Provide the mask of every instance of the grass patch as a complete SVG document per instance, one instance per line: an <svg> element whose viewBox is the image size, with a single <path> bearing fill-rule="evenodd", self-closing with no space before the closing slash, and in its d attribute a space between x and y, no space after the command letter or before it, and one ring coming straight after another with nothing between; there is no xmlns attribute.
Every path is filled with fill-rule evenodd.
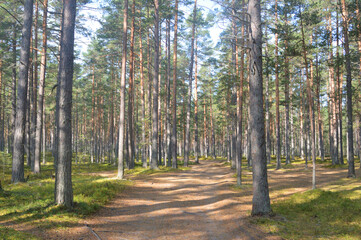
<svg viewBox="0 0 361 240"><path fill-rule="evenodd" d="M0 227L0 239L13 240L35 240L39 239L35 237L30 234L24 232L18 231L15 230L10 228Z"/></svg>
<svg viewBox="0 0 361 240"><path fill-rule="evenodd" d="M260 225L268 232L279 235L286 239L360 239L361 225L361 186L360 179L345 179L322 190L312 190L302 193L298 193L285 200L278 201L272 205L273 210L276 216L269 218L255 218L250 221Z"/></svg>
<svg viewBox="0 0 361 240"><path fill-rule="evenodd" d="M80 220L93 213L103 206L132 183L128 181L113 179L97 176L93 173L114 171L117 171L117 165L106 163L99 163L79 162L76 165L73 158L72 174L74 201L74 205L73 209L69 210L54 204L54 177L55 173L51 153L47 153L47 163L41 166L41 174L32 174L28 166L25 166L25 177L28 181L24 183L11 184L11 155L0 152L0 179L4 190L0 192L0 221L4 223L10 222L19 223L28 223L40 229L49 229L58 228L60 229L77 225ZM178 161L178 169L174 169L169 167L159 166L159 170L144 169L141 162L135 162L135 169L125 170L125 174L130 175L149 175L161 173L182 171L191 169L188 167L183 167L183 162ZM0 227L0 239L37 239L27 233L14 230L10 228ZM80 158L86 159L88 156L80 156ZM189 165L195 164L190 161Z"/></svg>

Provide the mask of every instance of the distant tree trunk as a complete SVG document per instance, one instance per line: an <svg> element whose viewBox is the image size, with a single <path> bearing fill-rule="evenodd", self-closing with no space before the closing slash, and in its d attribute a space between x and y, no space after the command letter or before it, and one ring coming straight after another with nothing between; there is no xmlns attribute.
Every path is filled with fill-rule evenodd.
<svg viewBox="0 0 361 240"><path fill-rule="evenodd" d="M38 171L35 171L35 148L36 136L37 114L37 96L38 74L38 20L39 12L38 1L35 1L35 10L34 27L33 56L33 84L31 87L31 105L30 138L30 152L32 164L31 165L32 170L34 173L38 173ZM38 164L39 166L40 164L40 159Z"/></svg>
<svg viewBox="0 0 361 240"><path fill-rule="evenodd" d="M266 115L265 113L266 121L266 151L267 163L270 164L271 160L271 141L270 122L270 99L269 95L270 89L269 91L270 75L270 68L268 51L268 42L266 42L266 48L265 52L266 58L266 81L265 79L266 86L265 107ZM267 34L267 29L265 30L266 34L266 39L268 39Z"/></svg>
<svg viewBox="0 0 361 240"><path fill-rule="evenodd" d="M193 17L192 30L191 51L190 61L189 72L189 76L188 78L189 80L187 100L187 104L186 125L185 144L184 161L184 166L188 166L189 157L190 145L190 115L191 109L192 89L193 72L194 58L194 52L195 32L196 13L197 9L197 0L195 0L194 3Z"/></svg>
<svg viewBox="0 0 361 240"><path fill-rule="evenodd" d="M159 0L154 0L154 5L155 9L154 16L154 26L155 24L154 33L154 64L153 87L153 100L152 123L153 121L152 130L152 156L150 162L150 169L158 169L158 160L157 162L158 154L158 99L158 94L159 88L158 90L159 64L159 9Z"/></svg>
<svg viewBox="0 0 361 240"><path fill-rule="evenodd" d="M39 91L39 95L37 111L37 119L35 139L35 155L34 164L35 162L34 171L36 173L40 173L40 169L41 147L41 143L43 123L44 100L45 79L46 75L46 67L47 59L46 55L47 51L47 14L48 0L44 0L43 5L44 5L43 16L43 35L42 39L43 41L41 61L40 72ZM45 151L45 149L42 150Z"/></svg>
<svg viewBox="0 0 361 240"><path fill-rule="evenodd" d="M59 89L57 97L59 101L58 118L59 116L58 125L58 154L55 183L55 203L59 205L63 205L69 208L73 207L73 195L71 174L72 156L72 128L71 124L72 106L73 65L74 59L74 35L76 11L76 0L68 0L63 2L63 6L64 12L62 24L61 46L59 68Z"/></svg>
<svg viewBox="0 0 361 240"><path fill-rule="evenodd" d="M144 78L143 59L143 55L142 36L142 25L140 20L139 25L140 26L139 33L139 44L140 60L139 58L140 64L140 75L141 95L141 107L142 115L141 113L142 119L142 136L141 153L142 165L145 169L147 166L146 147L146 132L145 127L146 123L145 114L145 103L144 84Z"/></svg>
<svg viewBox="0 0 361 240"><path fill-rule="evenodd" d="M194 99L195 109L194 111L195 115L195 156L195 162L198 163L199 163L199 147L198 128L198 58L197 37L195 40L195 101Z"/></svg>
<svg viewBox="0 0 361 240"><path fill-rule="evenodd" d="M165 150L166 154L165 161L167 161L167 166L171 168L171 128L171 121L170 116L171 112L170 107L170 99L171 95L170 90L171 67L171 38L170 34L171 28L171 20L167 18L167 71L167 86L166 91L167 93L166 98L167 96L166 103L166 110L165 108L166 114L166 145Z"/></svg>
<svg viewBox="0 0 361 240"><path fill-rule="evenodd" d="M16 45L17 43L16 25L13 26L12 46L12 62L13 66L12 67L12 111L11 116L12 114L11 123L11 151L10 149L11 154L13 154L14 144L15 121L16 117L16 105L17 107L16 101L17 103L16 94L16 85L17 75L16 71L17 55Z"/></svg>
<svg viewBox="0 0 361 240"><path fill-rule="evenodd" d="M280 102L279 95L279 80L278 51L278 32L277 34L278 15L277 10L278 12L278 1L276 0L275 3L275 21L276 25L275 44L275 73L276 103L276 141L277 157L276 155L277 162L276 169L280 169L281 167L281 145L280 126L280 113L279 106Z"/></svg>
<svg viewBox="0 0 361 240"><path fill-rule="evenodd" d="M259 0L249 0L248 13L251 17L250 38L250 42L251 46L250 55L250 105L252 105L250 116L252 149L253 173L253 187L252 214L253 216L260 215L267 215L271 213L271 211L267 175L267 169L264 126L263 103L262 68L262 50L261 5Z"/></svg>
<svg viewBox="0 0 361 240"><path fill-rule="evenodd" d="M300 8L299 11L301 22L302 41L303 49L303 54L305 65L306 72L307 86L307 93L309 112L309 116L311 135L311 146L313 166L312 185L312 189L316 189L316 156L315 137L315 126L313 108L314 102L313 104L313 99L312 95L311 88L312 81L309 76L308 69L307 51L306 49L305 38L303 22L301 10Z"/></svg>
<svg viewBox="0 0 361 240"><path fill-rule="evenodd" d="M118 148L118 173L117 178L119 179L123 179L124 175L124 146L125 142L124 135L125 125L124 127L125 117L125 91L126 73L127 51L127 30L128 8L128 0L125 0L124 3L123 29L123 38L122 43L123 41L122 60L122 70L121 74L120 93L120 106L119 129L119 134L118 139L119 143Z"/></svg>
<svg viewBox="0 0 361 240"><path fill-rule="evenodd" d="M130 62L129 73L128 102L128 121L129 149L129 166L128 164L129 169L133 169L134 167L135 147L134 141L135 142L133 125L134 109L134 54L134 43L135 21L135 0L133 0L132 7L132 19L131 26L130 47Z"/></svg>
<svg viewBox="0 0 361 240"><path fill-rule="evenodd" d="M322 126L323 123L321 113L320 91L320 84L321 80L319 68L318 55L316 57L316 72L317 78L316 93L317 103L318 121L319 139L319 144L321 160L324 161L324 146Z"/></svg>
<svg viewBox="0 0 361 240"><path fill-rule="evenodd" d="M347 136L348 142L347 149L348 151L347 158L349 166L348 167L348 177L355 177L354 156L353 141L353 137L352 106L352 74L350 50L349 46L348 31L348 24L349 20L348 15L348 9L347 11L345 0L341 0L342 6L343 25L344 47L345 51L346 69L346 75L347 87L346 85L347 93L347 115L348 119L347 130Z"/></svg>
<svg viewBox="0 0 361 240"><path fill-rule="evenodd" d="M289 88L290 82L290 75L288 51L288 42L287 37L289 36L286 36L286 40L284 41L285 47L285 68L284 72L285 76L285 146L286 164L290 164L291 163L290 158L290 86ZM288 24L288 20L287 13L285 13L285 18L286 24Z"/></svg>
<svg viewBox="0 0 361 240"><path fill-rule="evenodd" d="M177 118L176 114L177 106L176 108L177 100L176 92L177 88L177 42L178 20L178 0L175 0L175 17L174 30L173 59L173 94L172 119L173 117L172 126L171 146L172 156L172 166L173 168L177 168Z"/></svg>
<svg viewBox="0 0 361 240"><path fill-rule="evenodd" d="M357 40L359 56L359 76L361 76L361 19L360 4L360 0L357 0L356 9L356 15L357 23L356 25L358 30L357 33ZM360 162L360 169L361 167L361 122L361 97L361 92L360 90L358 96L359 108L359 113L358 118L359 118L358 133L359 134L358 139L358 155ZM358 83L359 89L361 89L361 77L359 77L359 81Z"/></svg>
<svg viewBox="0 0 361 240"><path fill-rule="evenodd" d="M211 132L211 139L210 143L211 141L212 151L212 156L215 160L216 157L215 150L215 135L214 131L213 116L213 107L212 103L213 105L212 98L213 94L212 93L212 88L210 88L210 116Z"/></svg>
<svg viewBox="0 0 361 240"><path fill-rule="evenodd" d="M328 18L329 24L328 28L329 34L329 39L328 43L329 47L329 55L328 57L329 61L328 66L329 64L329 90L330 105L330 110L329 114L331 114L330 137L330 153L332 161L332 164L339 164L338 156L337 139L337 124L336 103L336 94L334 76L334 67L332 43L333 42L332 27L331 18L331 14L329 14Z"/></svg>
<svg viewBox="0 0 361 240"><path fill-rule="evenodd" d="M151 141L152 135L152 90L152 86L151 65L151 55L150 36L149 30L148 28L147 41L147 61L148 81L148 107L149 127L148 139L149 157L149 161L151 161L152 155L152 139ZM147 16L149 19L149 7L147 4Z"/></svg>
<svg viewBox="0 0 361 240"><path fill-rule="evenodd" d="M241 52L240 73L240 81L239 88L237 92L237 149L237 162L236 166L237 172L237 185L240 186L242 185L242 129L243 99L243 93L244 71L244 59L245 61L244 54L244 27L245 29L244 23L242 23L241 30ZM236 62L237 75L238 77L238 56L237 35L236 37L236 58L237 64ZM242 18L244 18L244 14L242 11ZM244 0L242 2L242 7L244 4Z"/></svg>
<svg viewBox="0 0 361 240"><path fill-rule="evenodd" d="M20 56L20 67L18 85L18 91L16 115L15 121L14 138L14 147L12 167L12 182L14 183L21 182L25 181L24 176L24 152L25 130L25 120L27 100L28 77L28 73L30 50L30 45L31 33L33 10L33 0L26 0L25 2L23 20L24 18L24 22L22 30L22 40Z"/></svg>
<svg viewBox="0 0 361 240"><path fill-rule="evenodd" d="M339 51L339 22L338 11L339 9L337 7L336 32L336 40L337 44L336 53L337 64L336 73L337 77L336 98L337 108L338 114L337 119L338 117L338 124L337 129L338 133L339 153L340 153L339 158L339 162L342 166L344 164L343 151L343 139L342 134L343 136L342 129L342 84L343 76L341 72L340 74L340 69L339 58L340 60Z"/></svg>

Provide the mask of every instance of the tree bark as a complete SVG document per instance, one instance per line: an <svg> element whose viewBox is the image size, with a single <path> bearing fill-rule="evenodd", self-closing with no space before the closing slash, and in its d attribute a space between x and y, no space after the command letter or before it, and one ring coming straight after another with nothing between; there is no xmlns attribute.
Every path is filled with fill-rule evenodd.
<svg viewBox="0 0 361 240"><path fill-rule="evenodd" d="M12 168L12 182L14 183L21 182L25 181L24 176L24 152L25 130L25 121L27 96L28 80L28 73L30 50L30 44L31 32L33 9L33 0L26 0L25 2L23 20L24 18L24 22L22 30L22 40L20 56L20 67L18 85L18 94L16 106L17 106L16 113L14 135L14 148Z"/></svg>
<svg viewBox="0 0 361 240"><path fill-rule="evenodd" d="M43 122L44 100L45 79L46 75L47 53L47 26L48 0L44 0L43 5L44 10L43 11L43 26L42 24L43 35L42 39L43 41L40 71L39 89L38 92L39 95L37 111L37 119L35 139L35 150L34 169L34 173L40 173L41 144L42 134ZM45 151L45 149L42 150Z"/></svg>
<svg viewBox="0 0 361 240"><path fill-rule="evenodd" d="M159 88L158 90L159 60L159 0L154 0L154 5L155 9L154 16L154 64L153 87L153 102L152 121L153 125L152 126L152 156L150 162L150 169L158 169L158 160L157 162L158 154L158 99L158 94Z"/></svg>
<svg viewBox="0 0 361 240"><path fill-rule="evenodd" d="M71 123L72 107L72 96L73 74L74 50L74 35L76 11L76 0L65 0L63 3L64 14L62 24L61 46L59 68L59 89L57 98L59 99L58 119L58 154L55 183L55 203L59 205L63 205L69 208L73 207L73 195L71 174L72 156L72 127Z"/></svg>
<svg viewBox="0 0 361 240"><path fill-rule="evenodd" d="M173 59L173 87L172 91L173 93L172 118L172 131L171 142L172 162L172 168L177 168L177 115L176 117L177 103L177 44L178 22L178 0L175 0L175 19L174 28Z"/></svg>
<svg viewBox="0 0 361 240"><path fill-rule="evenodd" d="M190 62L189 71L189 75L188 80L189 80L187 100L187 107L186 120L185 141L184 164L184 166L188 166L189 157L190 145L190 116L191 108L192 88L193 73L194 57L194 51L195 35L195 31L197 4L197 0L195 0L194 3L193 15L192 30L191 51Z"/></svg>
<svg viewBox="0 0 361 240"><path fill-rule="evenodd" d="M276 26L275 43L275 76L276 106L276 144L277 154L276 158L277 162L276 169L280 169L281 167L281 145L280 126L280 113L279 106L280 102L279 95L279 77L278 48L278 34L277 32L278 28L277 23L278 25L278 12L277 14L278 8L278 1L276 0L275 3L275 22Z"/></svg>
<svg viewBox="0 0 361 240"><path fill-rule="evenodd" d="M313 166L312 185L312 189L316 189L316 157L315 136L315 126L313 108L314 103L313 100L311 89L311 81L312 81L309 76L308 67L307 51L306 49L305 38L303 22L301 10L301 8L300 7L299 11L301 23L302 40L303 50L303 54L305 66L306 73L307 87L307 95L309 111L309 116L311 135L311 146L312 156Z"/></svg>
<svg viewBox="0 0 361 240"><path fill-rule="evenodd" d="M128 104L128 128L129 142L128 146L129 150L128 149L129 155L129 161L128 168L133 170L134 166L135 147L134 128L133 121L134 115L134 58L134 43L135 21L135 0L133 0L132 7L132 19L131 26L130 47L130 64L129 71Z"/></svg>
<svg viewBox="0 0 361 240"><path fill-rule="evenodd" d="M119 128L119 134L118 139L119 143L118 150L118 171L117 178L119 179L123 179L124 175L124 147L125 141L124 136L125 124L124 126L125 118L125 93L126 73L127 51L127 30L128 8L128 0L125 0L124 3L123 26L123 38L122 43L123 41L122 60L122 70L121 74L120 93L120 105Z"/></svg>
<svg viewBox="0 0 361 240"><path fill-rule="evenodd" d="M251 47L250 54L250 98L251 112L250 117L252 150L253 172L253 189L252 212L252 216L261 215L267 215L271 213L271 209L270 202L268 185L265 140L263 105L263 94L262 71L262 50L261 5L259 0L249 0L248 13L251 19L250 35L249 33Z"/></svg>
<svg viewBox="0 0 361 240"><path fill-rule="evenodd" d="M345 51L346 69L346 75L347 87L346 85L347 93L347 115L348 119L347 130L347 140L348 138L347 145L347 158L349 166L348 167L348 177L355 177L354 157L353 140L353 124L352 119L353 115L352 110L352 74L350 50L349 44L348 31L348 24L349 20L348 15L348 9L347 11L345 0L341 0L342 6L343 25L344 47Z"/></svg>

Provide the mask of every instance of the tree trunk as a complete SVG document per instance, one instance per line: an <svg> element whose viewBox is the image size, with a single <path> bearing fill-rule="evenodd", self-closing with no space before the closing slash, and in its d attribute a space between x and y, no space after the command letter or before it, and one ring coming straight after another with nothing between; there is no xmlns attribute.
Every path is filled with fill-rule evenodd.
<svg viewBox="0 0 361 240"><path fill-rule="evenodd" d="M197 10L197 0L195 0L194 3L193 17L192 30L191 51L190 61L189 72L189 76L188 78L189 80L187 100L187 104L186 125L185 144L184 161L184 166L188 166L189 157L190 145L190 115L191 109L192 89L193 72L194 58L194 53L195 33L196 12Z"/></svg>
<svg viewBox="0 0 361 240"><path fill-rule="evenodd" d="M72 129L71 123L72 107L72 96L73 74L74 50L74 35L76 11L76 0L68 0L63 2L63 6L64 12L62 24L61 46L59 68L59 89L57 98L59 102L58 117L59 117L58 124L58 146L57 163L55 185L55 203L59 205L63 205L70 209L73 205L73 195L71 174L72 156L72 135L71 137Z"/></svg>
<svg viewBox="0 0 361 240"><path fill-rule="evenodd" d="M133 0L132 7L132 19L131 26L130 47L130 64L129 71L128 104L128 121L129 149L129 163L128 168L133 170L134 166L135 147L134 142L135 142L133 125L134 109L134 43L135 21L135 0Z"/></svg>
<svg viewBox="0 0 361 240"><path fill-rule="evenodd" d="M146 147L146 131L145 127L146 123L145 114L145 104L144 85L144 77L143 60L143 56L142 37L142 25L140 20L139 25L140 26L139 33L139 44L140 60L139 58L140 64L140 75L141 95L141 107L142 115L141 113L142 119L141 121L142 125L142 134L141 153L142 165L145 169L147 166Z"/></svg>
<svg viewBox="0 0 361 240"><path fill-rule="evenodd" d="M198 56L197 49L198 51L197 44L197 37L195 40L195 101L194 99L195 109L194 111L195 115L195 120L194 118L195 124L195 162L198 163L199 163L199 147L198 128Z"/></svg>
<svg viewBox="0 0 361 240"><path fill-rule="evenodd" d="M16 94L16 86L17 74L16 76L17 53L16 46L17 42L16 25L13 26L12 46L12 65L13 63L12 70L12 113L11 124L11 151L10 149L11 154L13 154L14 146L14 135L15 129L16 109L17 103Z"/></svg>
<svg viewBox="0 0 361 240"><path fill-rule="evenodd" d="M305 38L303 22L301 10L301 8L300 7L299 11L301 23L302 40L303 50L303 54L306 72L307 88L307 93L309 112L309 116L311 135L311 146L313 166L312 185L312 189L316 188L316 157L315 136L315 126L313 108L313 99L311 89L311 80L309 76L308 69L308 63L306 46L305 42Z"/></svg>
<svg viewBox="0 0 361 240"><path fill-rule="evenodd" d="M44 5L43 16L43 35L42 39L43 41L41 61L40 72L39 91L39 95L37 111L37 119L35 139L35 155L34 164L35 162L34 171L36 173L40 173L41 143L43 123L44 100L45 79L46 75L46 69L47 59L46 55L47 51L47 16L48 0L44 0L43 5ZM42 150L45 151L45 149Z"/></svg>
<svg viewBox="0 0 361 240"><path fill-rule="evenodd" d="M16 106L17 106L16 113L14 135L14 149L12 167L12 182L14 183L21 182L25 181L24 176L24 152L25 130L25 120L27 100L28 77L28 73L30 50L30 44L31 32L33 9L33 0L26 0L25 2L23 20L24 18L24 22L22 30L22 39L20 57L20 67L18 85L18 94Z"/></svg>
<svg viewBox="0 0 361 240"><path fill-rule="evenodd" d="M38 74L38 20L39 12L38 1L35 1L35 12L34 27L33 56L33 82L32 80L33 85L31 87L31 106L30 111L31 109L30 134L30 152L32 164L31 163L32 172L36 173L39 171L35 171L35 148L36 136L37 114L37 96ZM39 165L40 163L40 159L38 164Z"/></svg>
<svg viewBox="0 0 361 240"><path fill-rule="evenodd" d="M262 50L261 5L259 0L249 0L248 13L251 17L250 38L251 49L250 54L250 105L252 105L250 117L252 150L253 172L253 189L252 212L252 216L261 215L267 215L271 213L271 211L267 175L267 169L264 126L263 103L262 68Z"/></svg>
<svg viewBox="0 0 361 240"><path fill-rule="evenodd" d="M119 143L118 148L118 171L117 178L119 179L123 179L124 175L124 147L125 141L124 136L125 124L124 126L125 118L125 93L126 73L127 51L127 30L128 8L128 0L125 0L124 3L123 27L123 38L122 43L123 41L122 60L122 70L121 74L120 93L120 105L119 128L119 134L118 139Z"/></svg>
<svg viewBox="0 0 361 240"><path fill-rule="evenodd" d="M277 34L278 15L277 11L278 11L277 7L278 7L277 0L275 2L275 21L276 25L275 44L275 76L276 106L276 141L277 157L276 155L277 162L276 169L280 169L281 167L281 145L280 126L280 113L279 106L280 102L279 95L279 80L278 51L278 32Z"/></svg>
<svg viewBox="0 0 361 240"><path fill-rule="evenodd" d="M172 119L173 117L172 125L173 123L172 130L171 142L172 162L172 166L173 168L177 168L177 119L176 112L177 108L176 103L177 105L177 71L177 42L178 20L178 0L175 0L175 19L174 30L173 59L173 91L172 89L173 94Z"/></svg>
<svg viewBox="0 0 361 240"><path fill-rule="evenodd" d="M285 76L285 146L286 164L290 164L291 163L290 158L290 86L289 88L290 82L290 71L289 66L288 47L288 43L287 36L285 42L284 40L285 48L285 53L284 51L285 57L285 68L284 72ZM288 24L287 13L285 13L285 18L286 24Z"/></svg>
<svg viewBox="0 0 361 240"><path fill-rule="evenodd" d="M348 11L346 8L345 0L341 0L342 6L343 25L344 47L345 51L346 69L346 75L347 87L346 85L347 93L347 115L348 119L347 130L347 137L348 141L347 150L347 158L349 166L348 167L348 177L355 177L354 156L353 141L353 137L352 106L352 74L350 50L349 46L348 31L348 22L349 20L348 15Z"/></svg>
<svg viewBox="0 0 361 240"><path fill-rule="evenodd" d="M157 162L158 154L158 99L158 94L159 88L158 90L159 64L159 9L159 0L154 0L154 5L155 9L154 16L154 26L155 24L154 31L154 64L153 87L153 100L152 123L153 121L152 130L152 156L150 162L150 169L158 169L158 160Z"/></svg>

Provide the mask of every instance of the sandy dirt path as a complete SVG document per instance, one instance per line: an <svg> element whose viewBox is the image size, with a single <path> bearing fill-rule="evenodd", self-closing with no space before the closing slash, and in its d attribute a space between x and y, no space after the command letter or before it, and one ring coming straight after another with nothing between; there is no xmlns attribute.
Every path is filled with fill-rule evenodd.
<svg viewBox="0 0 361 240"><path fill-rule="evenodd" d="M190 171L161 174L134 179L135 184L117 197L109 204L94 215L75 227L64 230L52 230L46 233L46 239L103 239L116 240L161 239L182 240L190 239L211 240L256 239L282 239L263 232L256 226L249 223L248 219L251 209L252 192L250 172L245 175L246 186L241 190L234 190L231 186L235 184L235 178L232 178L233 173L228 166L216 161L204 161L199 165L194 165ZM303 191L311 188L311 169L305 171L302 165L297 168L279 171L269 170L269 177L271 196L272 201L286 197L296 192ZM317 173L320 186L346 176L346 169L319 169Z"/></svg>

